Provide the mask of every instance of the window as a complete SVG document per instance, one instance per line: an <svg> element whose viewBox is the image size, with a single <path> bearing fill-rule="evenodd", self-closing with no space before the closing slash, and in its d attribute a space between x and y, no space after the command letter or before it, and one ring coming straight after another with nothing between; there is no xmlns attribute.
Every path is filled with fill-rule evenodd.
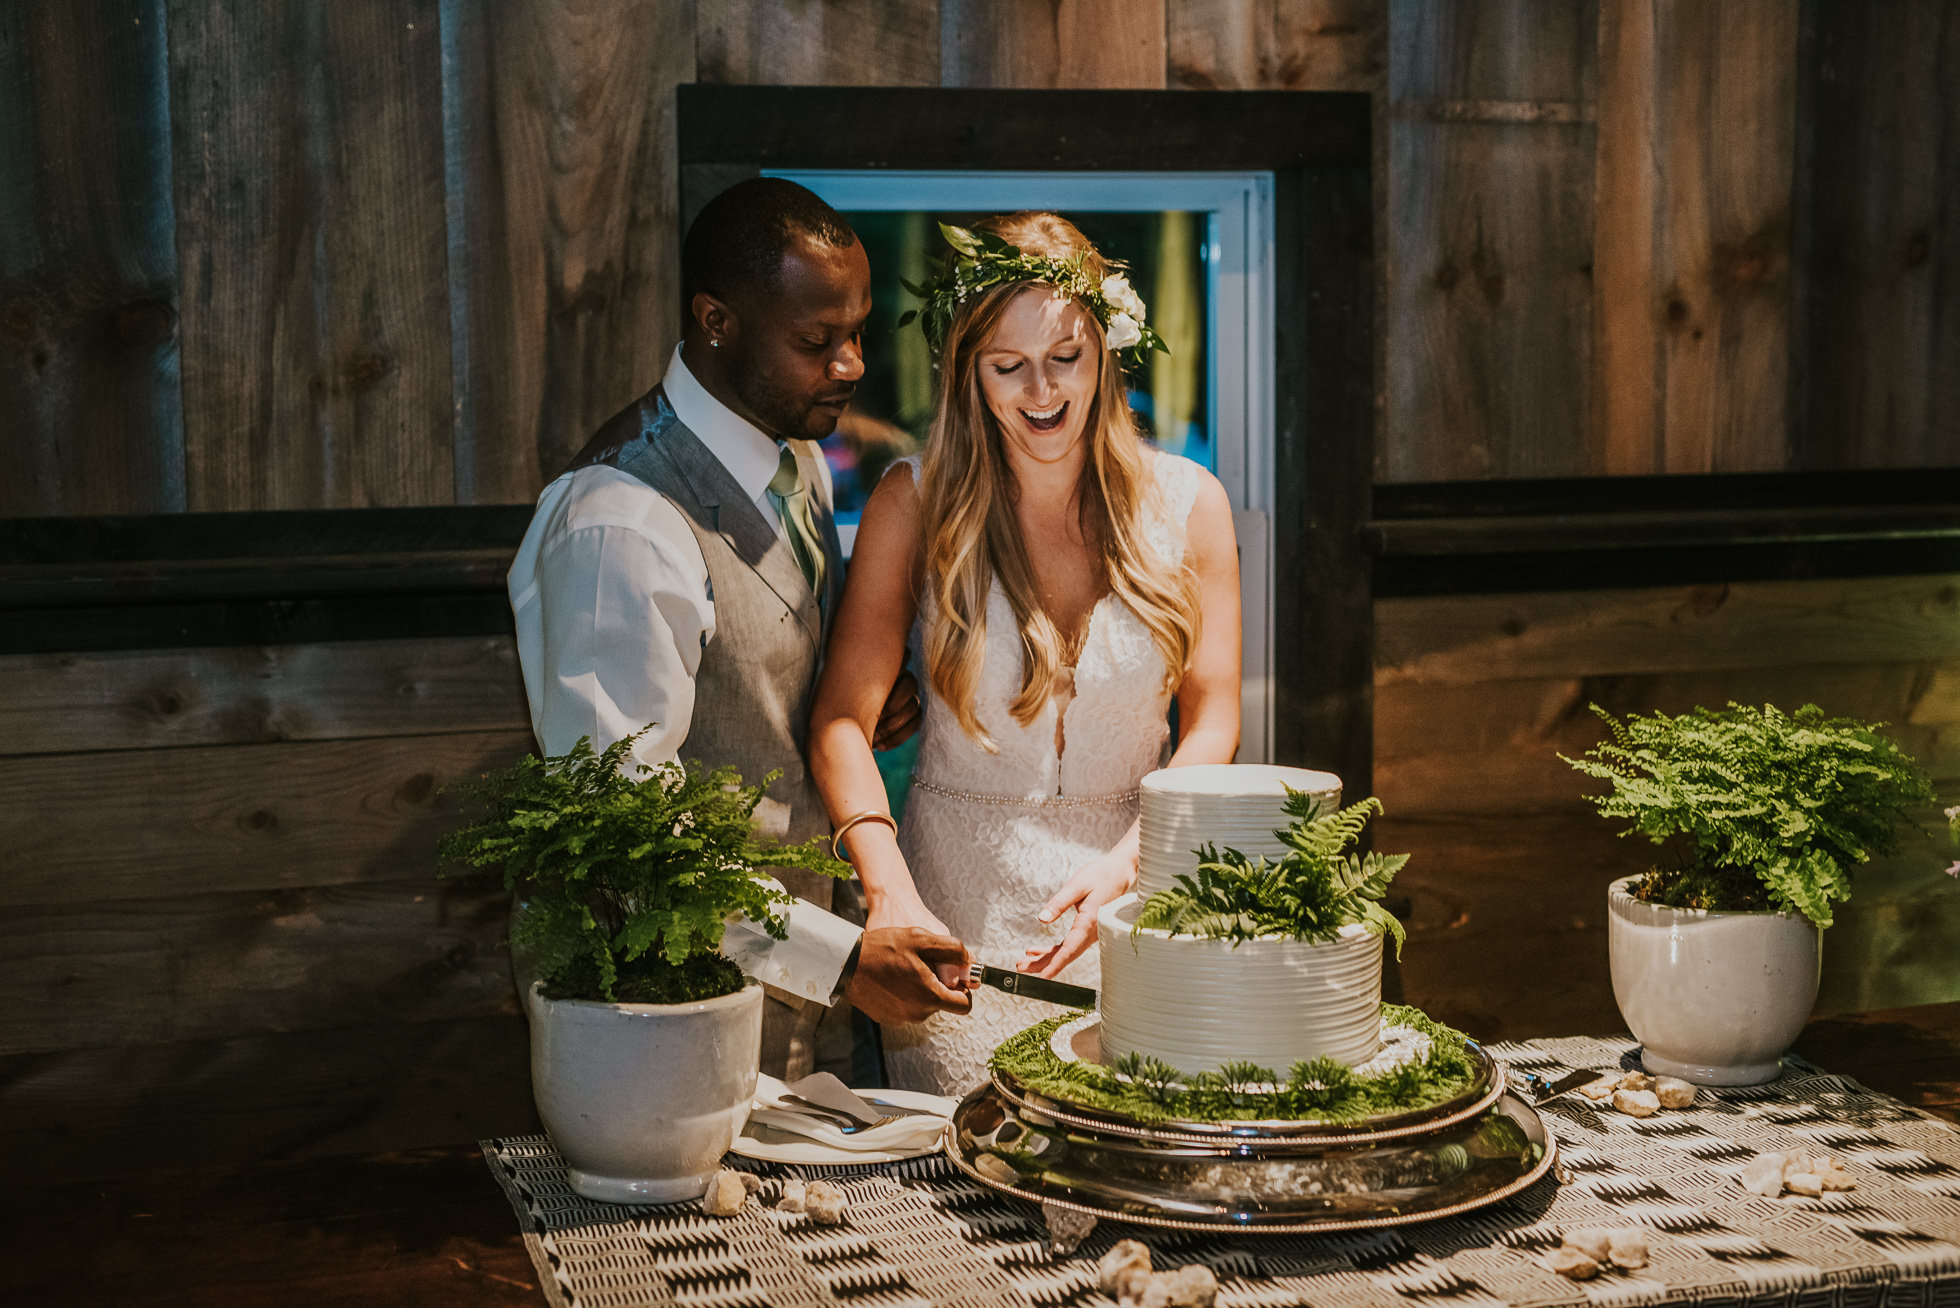
<svg viewBox="0 0 1960 1308"><path fill-rule="evenodd" d="M881 468L923 438L932 400L930 365L916 327L895 330L896 319L913 304L898 279L918 280L926 256L941 247L935 221L959 222L1016 209L1049 209L1068 215L1105 253L1132 266L1133 280L1174 354L1145 359L1131 378L1132 405L1157 442L1206 465L1220 478L1236 512L1245 624L1240 761L1264 761L1271 751L1271 598L1268 518L1273 496L1273 187L1270 173L1111 173L769 170L809 187L850 218L867 247L874 273L874 310L867 332L867 373L847 427L826 446L838 485L840 534L849 553L858 509Z"/></svg>

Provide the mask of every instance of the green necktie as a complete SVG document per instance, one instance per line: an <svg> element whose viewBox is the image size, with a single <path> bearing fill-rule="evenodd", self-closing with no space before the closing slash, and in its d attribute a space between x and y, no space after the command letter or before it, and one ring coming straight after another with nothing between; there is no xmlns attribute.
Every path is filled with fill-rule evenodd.
<svg viewBox="0 0 1960 1308"><path fill-rule="evenodd" d="M826 559L809 490L803 483L796 454L785 443L781 448L778 470L768 486L769 495L781 521L795 559L813 594L823 602Z"/></svg>

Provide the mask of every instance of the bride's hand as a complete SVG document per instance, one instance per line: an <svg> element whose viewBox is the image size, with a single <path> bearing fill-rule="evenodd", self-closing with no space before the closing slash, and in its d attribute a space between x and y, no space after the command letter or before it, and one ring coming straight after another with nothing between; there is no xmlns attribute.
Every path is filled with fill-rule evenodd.
<svg viewBox="0 0 1960 1308"><path fill-rule="evenodd" d="M1130 891L1137 875L1135 851L1121 848L1105 853L1081 868L1041 910L1039 920L1050 924L1072 908L1076 915L1062 941L1048 948L1029 948L1019 970L1043 977L1055 977L1097 940L1096 916L1104 905Z"/></svg>

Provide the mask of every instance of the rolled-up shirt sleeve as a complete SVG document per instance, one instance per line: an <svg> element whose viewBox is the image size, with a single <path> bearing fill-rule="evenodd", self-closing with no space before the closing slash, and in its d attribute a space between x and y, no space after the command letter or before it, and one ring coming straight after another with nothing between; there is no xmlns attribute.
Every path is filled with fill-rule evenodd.
<svg viewBox="0 0 1960 1308"><path fill-rule="evenodd" d="M510 574L519 658L535 734L545 755L562 755L584 736L596 751L645 728L630 760L652 766L675 760L690 731L701 659L716 629L711 587L699 546L678 510L644 485L610 469L588 468L560 479L547 488ZM761 926L737 915L728 923L722 951L749 975L791 994L829 1004L861 933L857 927L801 900L786 909L790 939L776 942Z"/></svg>
<svg viewBox="0 0 1960 1308"><path fill-rule="evenodd" d="M799 997L829 1006L835 997L846 966L861 937L860 928L806 901L798 900L784 910L789 923L786 940L774 940L761 925L739 914L726 922L721 951L750 977Z"/></svg>

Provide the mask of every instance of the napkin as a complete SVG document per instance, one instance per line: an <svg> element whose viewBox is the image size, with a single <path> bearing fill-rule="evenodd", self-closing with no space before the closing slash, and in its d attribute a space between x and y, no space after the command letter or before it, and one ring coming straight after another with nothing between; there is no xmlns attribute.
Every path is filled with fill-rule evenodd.
<svg viewBox="0 0 1960 1308"><path fill-rule="evenodd" d="M775 1077L761 1074L750 1120L780 1131L796 1134L833 1148L851 1152L924 1150L934 1147L941 1138L957 1101L950 1098L920 1095L907 1097L922 1111L901 1116L886 1125L847 1134L831 1121L817 1117L786 1099L787 1085Z"/></svg>

